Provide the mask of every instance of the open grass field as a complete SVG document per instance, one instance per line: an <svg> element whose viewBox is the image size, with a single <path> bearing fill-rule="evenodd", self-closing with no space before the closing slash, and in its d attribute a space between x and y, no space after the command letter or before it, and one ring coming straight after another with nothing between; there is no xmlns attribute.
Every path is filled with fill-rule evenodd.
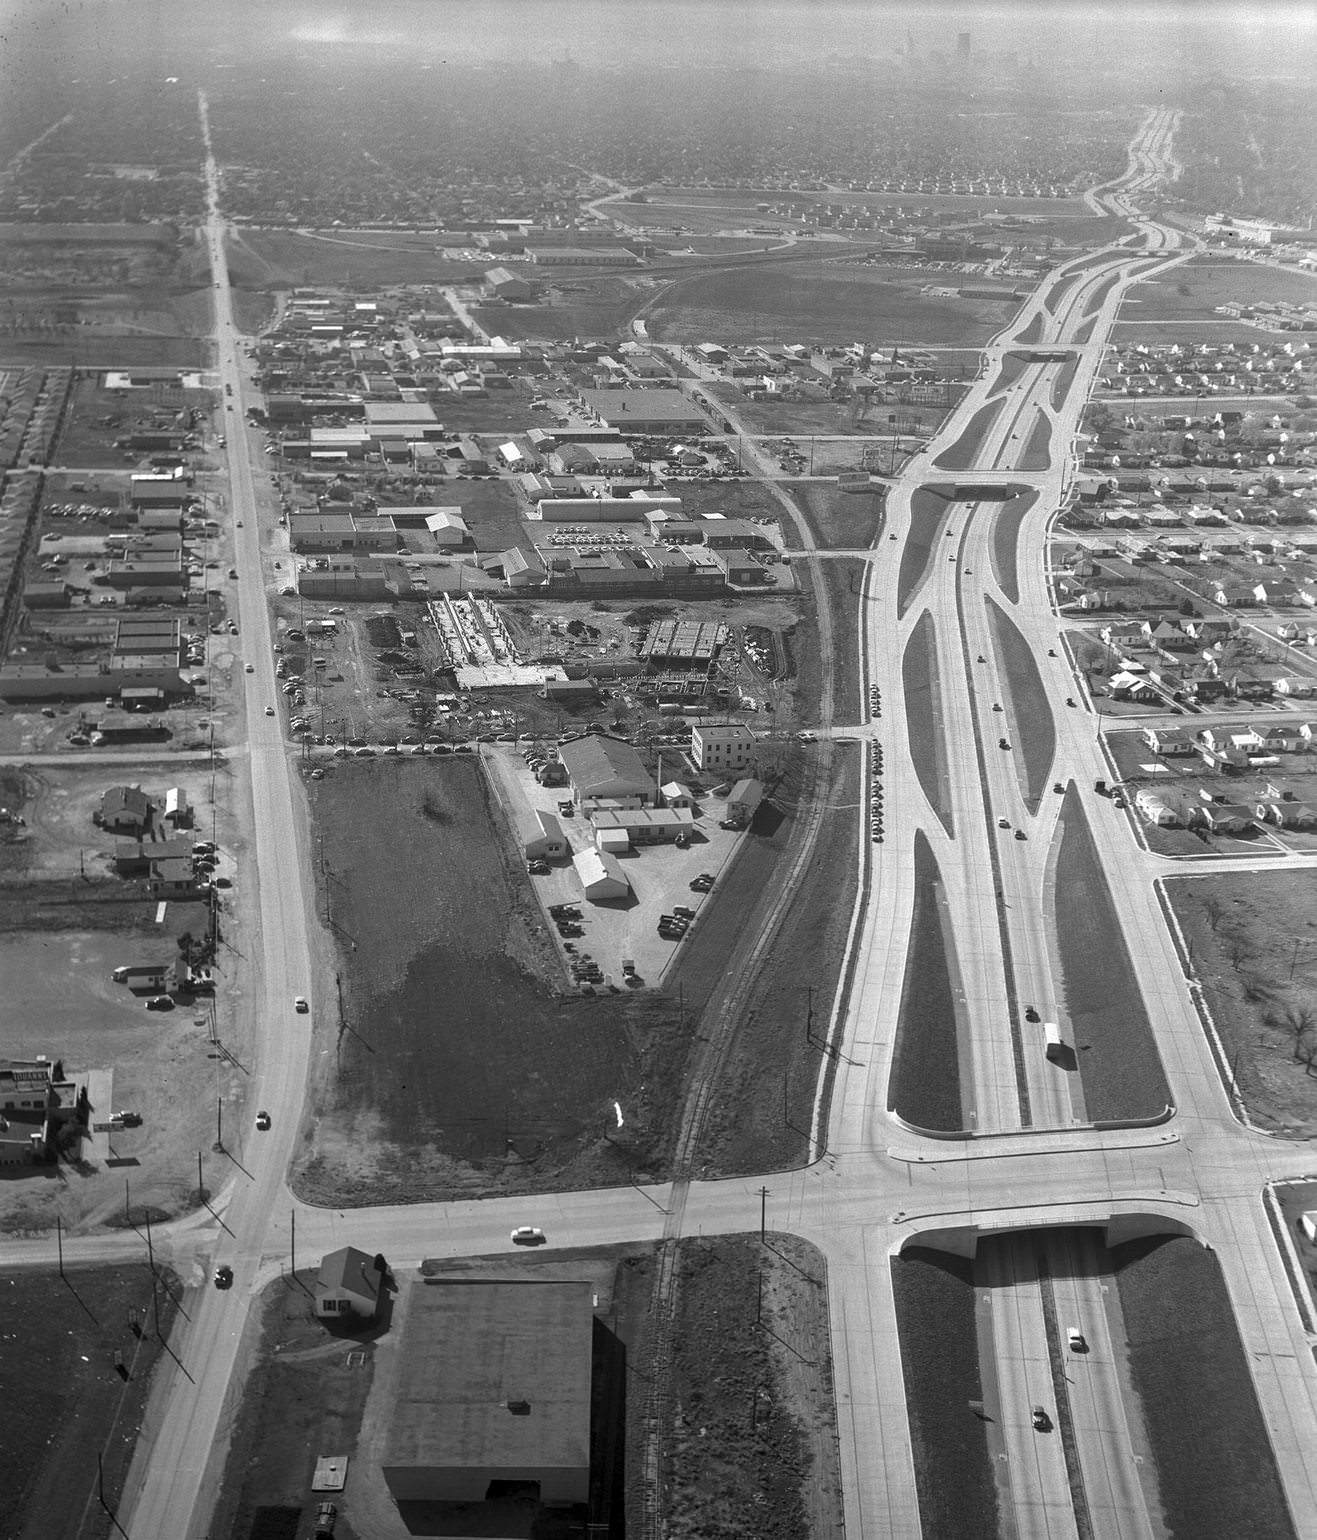
<svg viewBox="0 0 1317 1540"><path fill-rule="evenodd" d="M1155 1459L1166 1532L1179 1540L1235 1540L1246 1535L1284 1540L1295 1533L1219 1264L1211 1250L1186 1237L1146 1239L1114 1248L1112 1254L1127 1337L1130 1367Z"/></svg>
<svg viewBox="0 0 1317 1540"><path fill-rule="evenodd" d="M999 661L1005 676L1009 699L1006 703L1012 741L1019 756L1018 767L1023 767L1024 801L1031 812L1036 812L1051 776L1056 744L1055 725L1047 695L1032 650L1015 624L993 600L986 600Z"/></svg>
<svg viewBox="0 0 1317 1540"><path fill-rule="evenodd" d="M1081 1077L1087 1114L1094 1121L1155 1116L1168 1105L1170 1094L1142 995L1138 987L1113 902L1079 798L1072 783L1063 800L1061 843L1056 857L1053 890L1055 945L1061 968L1065 1009L1071 1026L1075 1065Z"/></svg>
<svg viewBox="0 0 1317 1540"><path fill-rule="evenodd" d="M809 604L828 603L833 623L834 645L831 673L834 701L834 719L839 722L853 722L859 719L860 705L859 662L856 629L866 561L860 558L841 558L822 562L823 595L812 592L802 611L802 624L787 635L795 681L793 697L798 718L803 725L817 723L821 681L821 667L815 625L810 623Z"/></svg>
<svg viewBox="0 0 1317 1540"><path fill-rule="evenodd" d="M943 451L933 462L939 469L954 470L963 470L973 465L979 456L984 438L993 426L1004 404L1004 399L989 402L976 413L956 442Z"/></svg>
<svg viewBox="0 0 1317 1540"><path fill-rule="evenodd" d="M342 287L364 292L383 285L455 283L480 276L481 263L449 263L438 251L434 237L397 232L302 232L243 226L229 245L230 275L235 281L258 288L283 288L297 286Z"/></svg>
<svg viewBox="0 0 1317 1540"><path fill-rule="evenodd" d="M888 1108L918 1128L955 1133L965 1127L957 1023L947 939L942 920L943 902L939 867L925 836L917 831L914 848L916 892L891 1075L887 1094Z"/></svg>
<svg viewBox="0 0 1317 1540"><path fill-rule="evenodd" d="M939 819L949 834L954 834L953 816L949 801L945 744L941 730L942 708L936 660L936 622L927 609L913 628L902 661L903 697L911 759L920 785Z"/></svg>
<svg viewBox="0 0 1317 1540"><path fill-rule="evenodd" d="M0 1510L0 1540L104 1540L122 1532L98 1500L97 1450L103 1453L105 1495L111 1508L117 1506L143 1416L153 1372L164 1350L156 1325L168 1340L181 1290L177 1280L164 1271L152 1279L144 1245L140 1264L98 1268L67 1267L63 1281L57 1273L16 1268L6 1277L4 1351L0 1358L0 1383L8 1410L6 1434L0 1445L0 1473L5 1480L6 1499Z"/></svg>
<svg viewBox="0 0 1317 1540"><path fill-rule="evenodd" d="M830 756L822 796L827 809L813 858L795 889L772 946L757 967L757 977L737 1030L736 1045L711 1104L704 1153L711 1168L724 1175L790 1168L806 1158L811 1117L832 1004L837 992L857 889L857 827L863 795L859 749L849 745L819 745L805 752ZM775 874L787 858L799 818L805 766L792 764L772 796L771 813L757 821L720 889L720 907L696 931L669 991L681 982L687 1002L706 1000L712 988L737 966L736 944L762 935Z"/></svg>
<svg viewBox="0 0 1317 1540"><path fill-rule="evenodd" d="M1037 342L1042 335L1043 323L1041 315L1035 315L1028 325L1019 332L1015 339L1019 343L1027 345Z"/></svg>
<svg viewBox="0 0 1317 1540"><path fill-rule="evenodd" d="M757 1540L840 1540L843 1534L838 1463L831 1435L835 1425L824 1262L815 1249L795 1237L769 1233L763 1246L757 1236L687 1239L681 1242L669 1423L665 1443L665 1531L674 1536L755 1536Z"/></svg>
<svg viewBox="0 0 1317 1540"><path fill-rule="evenodd" d="M906 269L797 262L728 269L695 276L673 285L651 309L648 316L650 335L663 342L699 342L714 338L726 343L785 341L835 343L861 338L899 337L908 344L974 345L985 341L1001 324L1001 306L992 302L926 298L920 294L929 277Z"/></svg>
<svg viewBox="0 0 1317 1540"><path fill-rule="evenodd" d="M542 981L557 974L554 953L520 857L492 801L482 768L474 757L344 766L314 786L312 816L325 841L321 907L327 894L342 980L342 1024L327 1011L325 1073L314 1090L319 1114L296 1185L310 1201L358 1204L607 1184L664 1165L689 1044L677 1002L658 994L584 997L557 993ZM603 1139L615 1097L626 1107L629 1142Z"/></svg>
<svg viewBox="0 0 1317 1540"><path fill-rule="evenodd" d="M1162 884L1191 952L1192 965L1246 1106L1256 1122L1302 1138L1317 1134L1317 1080L1307 1059L1317 1043L1313 1029L1303 1030L1317 995L1317 874L1310 871L1273 871L1171 879Z"/></svg>
<svg viewBox="0 0 1317 1540"><path fill-rule="evenodd" d="M784 483L784 485L804 511L818 547L825 550L846 549L864 549L873 545L884 529L886 487L876 482L871 490L861 493L844 492L835 486L817 482Z"/></svg>
<svg viewBox="0 0 1317 1540"><path fill-rule="evenodd" d="M1086 302L1084 313L1085 317L1096 316L1117 282L1117 276L1113 275L1098 285Z"/></svg>
<svg viewBox="0 0 1317 1540"><path fill-rule="evenodd" d="M976 1320L976 1293L971 1262L923 1247L909 1247L890 1263L921 1522L924 1535L937 1540L987 1540L998 1533L998 1496L987 1439L986 1423L974 1415L969 1405L982 1399Z"/></svg>
<svg viewBox="0 0 1317 1540"><path fill-rule="evenodd" d="M916 489L911 498L911 529L901 548L901 564L898 576L898 614L903 615L927 573L933 551L950 517L950 487L927 484Z"/></svg>
<svg viewBox="0 0 1317 1540"><path fill-rule="evenodd" d="M1205 257L1192 259L1161 276L1130 287L1119 314L1122 321L1209 321L1215 318L1215 307L1228 302L1269 302L1312 303L1317 301L1317 277L1258 262Z"/></svg>
<svg viewBox="0 0 1317 1540"><path fill-rule="evenodd" d="M993 505L992 560L994 574L1004 594L1014 603L1019 599L1018 549L1020 527L1025 516L1038 497L1035 489L1025 489L1005 503Z"/></svg>

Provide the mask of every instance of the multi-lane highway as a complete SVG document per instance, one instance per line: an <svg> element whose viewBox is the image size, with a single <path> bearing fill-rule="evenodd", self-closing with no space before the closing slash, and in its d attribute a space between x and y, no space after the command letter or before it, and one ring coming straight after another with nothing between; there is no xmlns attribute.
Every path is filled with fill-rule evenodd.
<svg viewBox="0 0 1317 1540"><path fill-rule="evenodd" d="M826 1257L847 1535L865 1540L907 1540L920 1532L889 1269L892 1256L910 1241L966 1247L983 1235L984 1370L1010 1531L1020 1536L1149 1536L1153 1503L1138 1417L1122 1378L1119 1317L1102 1277L1097 1231L1117 1240L1151 1226L1195 1234L1215 1249L1227 1281L1298 1534L1317 1540L1317 1371L1260 1195L1267 1181L1307 1173L1308 1154L1252 1132L1235 1119L1153 887L1165 864L1135 847L1121 815L1089 789L1104 767L1097 732L1059 638L1041 557L1049 521L1065 496L1079 414L1124 289L1153 266L1181 259L1180 237L1133 213L1140 244L1113 248L1052 275L986 353L983 374L940 433L894 485L862 598L864 679L882 689L885 713L850 730L885 747L886 842L857 841L857 860L869 863L869 897L853 931L858 956L826 1131L828 1159L793 1172L683 1188L680 1222L687 1233L754 1230L766 1184L769 1226L805 1235ZM315 1016L292 1011L293 994L310 994L313 919L307 902L304 811L278 718L264 715L275 694L256 492L243 442L240 355L227 286L217 167L207 160L219 375L228 420L241 645L256 671L245 678L254 910L251 998L259 1015L252 1101L275 1112L271 1134L247 1142L215 1209L165 1229L155 1249L193 1285L172 1345L181 1367L160 1375L121 1509L126 1533L179 1540L204 1537L248 1368L253 1305L288 1260L288 1214L296 1208L301 1257L351 1242L396 1260L505 1252L508 1227L527 1218L526 1199L340 1211L301 1208L282 1186L302 1106ZM1087 1127L1072 1073L1050 1062L1019 1019L1025 1002L1063 1022L1050 891L1060 801L1050 783L1071 783L1093 833L1174 1095L1174 1116L1153 1127ZM914 900L917 835L938 859L967 1053L963 1068L974 1139L929 1139L885 1110ZM1018 532L1018 594L993 567L997 499L956 500L923 577L903 605L898 576L919 487L999 479L1036 492ZM668 1187L544 1195L534 1214L555 1247L654 1239L673 1229ZM902 657L922 616L933 629L945 777L942 814L929 803L911 762L909 725L902 703ZM1037 665L1056 743L1042 796L1028 797L1017 740L1019 721L988 605L1011 617ZM1096 193L1097 207L1119 212L1169 171L1173 114L1151 113L1131 153L1128 175ZM951 472L936 464L992 399L1004 402L965 466ZM120 1236L64 1242L65 1261L127 1255ZM1076 361L1065 391L1062 361L1036 359L1006 380L1006 354L1063 350ZM6 1265L51 1263L53 1245L3 1243ZM211 1268L233 1266L233 1290L208 1287ZM1063 1418L1074 1440L1073 1470L1054 1428ZM1051 453L1040 468L1038 422L1047 422ZM1088 1351L1070 1350L1064 1332L1080 1328ZM1033 1406L1044 1406L1053 1431L1034 1428Z"/></svg>

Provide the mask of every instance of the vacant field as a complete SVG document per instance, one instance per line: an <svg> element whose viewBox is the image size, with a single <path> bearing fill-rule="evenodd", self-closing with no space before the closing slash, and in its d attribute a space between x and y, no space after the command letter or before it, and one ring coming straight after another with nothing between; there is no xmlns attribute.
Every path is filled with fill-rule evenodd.
<svg viewBox="0 0 1317 1540"><path fill-rule="evenodd" d="M940 1131L959 1131L967 1125L963 1107L958 1032L947 938L942 921L943 902L939 867L925 836L917 831L914 846L916 894L898 1021L897 1037L888 1092L888 1107L916 1127Z"/></svg>
<svg viewBox="0 0 1317 1540"><path fill-rule="evenodd" d="M1073 1033L1074 1065L1080 1071L1087 1114L1091 1120L1149 1117L1161 1113L1171 1098L1142 995L1135 978L1115 907L1077 794L1072 783L1063 801L1062 836L1055 867L1055 943L1061 966L1065 1008Z"/></svg>
<svg viewBox="0 0 1317 1540"><path fill-rule="evenodd" d="M824 1261L814 1248L791 1236L769 1233L763 1246L757 1237L722 1237L682 1241L663 1475L665 1533L682 1540L708 1536L754 1536L758 1540L839 1540L843 1533Z"/></svg>
<svg viewBox="0 0 1317 1540"><path fill-rule="evenodd" d="M325 841L322 889L340 951L342 1016L316 1097L320 1112L297 1183L309 1200L355 1204L604 1184L663 1166L682 1084L688 1040L682 1033L678 1002L658 994L584 997L556 993L541 980L555 970L554 954L521 861L492 806L482 768L473 757L344 766L311 789L314 820ZM603 1138L615 1097L626 1107L629 1141Z"/></svg>
<svg viewBox="0 0 1317 1540"><path fill-rule="evenodd" d="M482 553L501 552L525 541L525 533L521 520L521 506L510 483L501 479L466 479L451 486L445 485L437 495L437 502L444 506L460 506L463 517L470 527L476 550ZM486 427L479 431L496 431Z"/></svg>
<svg viewBox="0 0 1317 1540"><path fill-rule="evenodd" d="M911 760L921 787L935 813L949 834L954 833L952 811L949 803L945 743L941 728L942 708L936 658L936 624L930 611L925 611L914 627L902 660L903 702L906 714Z"/></svg>
<svg viewBox="0 0 1317 1540"><path fill-rule="evenodd" d="M1050 779L1056 744L1055 726L1050 705L1033 652L1014 622L995 602L990 599L986 601L996 643L997 654L1005 676L1008 694L1007 711L1013 739L1024 769L1024 801L1031 812L1035 812Z"/></svg>
<svg viewBox="0 0 1317 1540"><path fill-rule="evenodd" d="M998 1533L998 1496L987 1440L987 1424L970 1409L982 1399L976 1320L976 1295L971 1262L923 1247L909 1247L890 1263L922 1529L929 1540L987 1540Z"/></svg>
<svg viewBox="0 0 1317 1540"><path fill-rule="evenodd" d="M812 778L801 760L805 752L830 756L820 797L826 808L813 857L800 879L769 950L756 966L754 985L735 1028L734 1048L723 1068L717 1094L711 1099L702 1151L708 1166L721 1174L759 1172L796 1166L806 1157L810 1124L831 1011L840 979L858 883L856 852L857 825L862 795L860 754L854 746L820 745L796 756L773 795L771 808L761 812L720 890L720 908L697 929L670 989L681 985L689 1008L692 996L702 1002L728 974L738 972L737 944L747 945L762 935L775 890L774 879L790 856L801 812L800 797Z"/></svg>
<svg viewBox="0 0 1317 1540"><path fill-rule="evenodd" d="M843 492L836 487L814 482L787 483L783 486L802 508L818 547L825 550L869 548L878 539L883 530L886 488L876 483L870 491L862 493Z"/></svg>
<svg viewBox="0 0 1317 1540"><path fill-rule="evenodd" d="M1112 329L1109 340L1114 347L1176 345L1187 348L1196 344L1249 346L1276 341L1293 340L1293 333L1228 319L1179 319L1145 320L1139 310L1122 307L1121 317ZM1076 344L1088 341L1084 331L1095 323L1090 320L1075 336Z"/></svg>
<svg viewBox="0 0 1317 1540"><path fill-rule="evenodd" d="M696 342L716 338L726 343L759 341L840 342L859 337L899 337L908 344L974 345L986 340L1001 324L1001 306L992 302L926 298L919 291L930 279L928 274L912 274L909 270L807 263L765 264L698 275L673 285L648 313L650 335L664 342Z"/></svg>
<svg viewBox="0 0 1317 1540"><path fill-rule="evenodd" d="M979 456L984 438L996 421L1004 402L999 399L988 403L977 411L956 442L936 457L933 463L939 468L949 470L963 470L973 465Z"/></svg>
<svg viewBox="0 0 1317 1540"><path fill-rule="evenodd" d="M926 484L916 489L911 497L911 528L902 547L897 598L899 616L904 614L913 596L925 578L933 550L950 517L950 487Z"/></svg>
<svg viewBox="0 0 1317 1540"><path fill-rule="evenodd" d="M351 292L366 292L387 285L440 285L479 279L481 263L450 263L440 255L433 236L410 235L405 232L334 232L312 233L244 227L228 248L231 279L249 286L270 289L296 286L341 287Z"/></svg>
<svg viewBox="0 0 1317 1540"><path fill-rule="evenodd" d="M1317 285L1311 276L1251 261L1226 261L1210 257L1190 260L1163 276L1130 287L1123 305L1120 319L1134 321L1213 321L1216 307L1230 301L1312 303L1317 294Z"/></svg>
<svg viewBox="0 0 1317 1540"><path fill-rule="evenodd" d="M822 681L816 626L809 612L809 603L827 603L832 617L834 647L831 669L834 722L857 722L860 711L860 690L857 633L860 600L867 563L863 558L841 558L822 562L823 596L807 586L801 625L786 636L795 677L793 697L798 721L807 724L817 723Z"/></svg>
<svg viewBox="0 0 1317 1540"><path fill-rule="evenodd" d="M679 481L671 483L669 490L680 497L685 517L705 518L719 514L729 518L766 520L783 523L784 528L791 528L784 516L782 505L770 490L760 483L749 479L720 483Z"/></svg>
<svg viewBox="0 0 1317 1540"><path fill-rule="evenodd" d="M1017 603L1019 598L1018 548L1020 528L1024 517L1037 499L1037 490L1027 489L1016 495L1003 505L997 505L993 518L992 562L994 574L1003 592L1012 603Z"/></svg>
<svg viewBox="0 0 1317 1540"><path fill-rule="evenodd" d="M1167 1531L1176 1540L1236 1540L1248 1534L1280 1540L1295 1534L1218 1260L1209 1249L1186 1237L1146 1240L1115 1247L1112 1254L1129 1349L1130 1367L1156 1463L1159 1490Z"/></svg>
<svg viewBox="0 0 1317 1540"><path fill-rule="evenodd" d="M1310 871L1276 872L1168 880L1163 886L1190 948L1192 964L1249 1114L1260 1123L1305 1138L1317 1133L1317 1083L1311 1064L1317 1044L1312 1005L1317 996L1317 874Z"/></svg>
<svg viewBox="0 0 1317 1540"><path fill-rule="evenodd" d="M181 1289L171 1273L150 1274L144 1250L140 1264L97 1268L67 1268L64 1277L19 1268L6 1277L4 1353L0 1358L0 1381L9 1410L0 1466L8 1494L0 1514L0 1540L103 1540L122 1531L97 1500L98 1474L94 1451L102 1451L105 1495L111 1510L117 1505L142 1420L153 1372L163 1350L157 1330L168 1339Z"/></svg>

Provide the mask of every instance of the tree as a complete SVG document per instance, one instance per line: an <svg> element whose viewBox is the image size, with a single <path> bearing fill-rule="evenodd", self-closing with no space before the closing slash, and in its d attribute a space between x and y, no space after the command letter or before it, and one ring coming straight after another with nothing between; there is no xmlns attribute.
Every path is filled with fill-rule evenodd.
<svg viewBox="0 0 1317 1540"><path fill-rule="evenodd" d="M1278 1028L1293 1040L1293 1060L1299 1063L1305 1040L1317 1024L1312 1010L1306 1007L1289 1007L1277 1022Z"/></svg>

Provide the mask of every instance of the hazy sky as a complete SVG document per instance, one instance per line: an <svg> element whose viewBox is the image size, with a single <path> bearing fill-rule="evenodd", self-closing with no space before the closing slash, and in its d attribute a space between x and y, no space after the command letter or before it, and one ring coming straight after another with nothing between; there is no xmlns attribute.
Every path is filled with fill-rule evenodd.
<svg viewBox="0 0 1317 1540"><path fill-rule="evenodd" d="M76 58L149 67L184 50L199 62L219 49L250 60L296 43L351 65L352 53L398 52L399 62L542 62L569 56L583 65L629 66L729 64L770 68L824 63L828 56L889 56L911 43L920 54L954 50L957 32L969 31L975 51L1013 52L1044 66L1059 60L1098 70L1161 59L1229 73L1301 75L1317 63L1317 5L1276 0L1000 0L900 3L896 0L497 0L89 0L0 0L0 69L53 67Z"/></svg>

